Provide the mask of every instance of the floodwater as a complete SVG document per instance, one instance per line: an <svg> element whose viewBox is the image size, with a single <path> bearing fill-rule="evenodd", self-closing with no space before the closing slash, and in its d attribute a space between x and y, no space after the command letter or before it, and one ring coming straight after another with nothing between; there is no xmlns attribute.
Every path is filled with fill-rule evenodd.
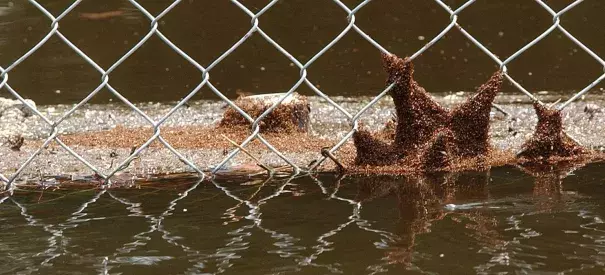
<svg viewBox="0 0 605 275"><path fill-rule="evenodd" d="M168 183L151 188L99 190L19 191L12 197L0 199L0 274L344 274L556 274L602 274L605 270L605 223L605 183L602 174L605 163L595 163L576 170L554 170L538 175L512 167L497 168L492 171L418 177L348 177L338 179L333 175L264 181L216 181Z"/></svg>
<svg viewBox="0 0 605 275"><path fill-rule="evenodd" d="M150 20L128 1L106 0L102 1L83 1L59 21L59 31L100 66L107 70L150 31ZM231 1L201 0L187 0L179 3L159 21L159 30L203 66L209 66L251 28L250 17ZM55 36L28 58L9 72L8 84L25 97L42 104L74 103L80 101L101 83L101 74ZM155 35L109 75L109 84L131 101L175 101L190 93L202 80L202 74L165 44ZM434 1L402 0L375 0L359 10L356 16L356 24L392 53L402 56L413 54L445 28L450 21L450 15ZM581 90L603 73L602 66L556 29L552 34L510 63L508 72L529 91L536 92L544 90L571 93ZM258 19L261 29L302 63L306 63L347 27L346 13L333 1L289 0L278 2ZM553 17L535 1L521 0L477 1L460 13L457 22L503 60L510 56L552 25ZM287 91L299 80L300 70L257 33L210 70L210 82L231 99L238 95ZM385 75L382 71L378 50L352 30L308 68L308 79L323 92L331 96L375 95L384 89ZM416 60L416 78L431 94L472 90L486 80L497 68L494 62L455 29ZM29 1L0 0L0 65L5 69L38 43L51 29L51 21ZM605 1L584 1L561 16L561 25L601 57L605 51L602 15L605 10ZM67 0L45 0L39 2L56 17L75 1ZM168 0L139 1L151 14L157 15L174 1ZM117 98L104 88L91 102L104 103ZM271 1L240 1L255 13ZM567 0L543 1L558 12L573 1ZM194 98L199 99L218 98L205 86ZM455 9L467 1L444 1ZM297 90L304 94L314 93L306 84ZM347 0L342 2L352 8L363 1ZM518 92L513 86L507 85L504 92ZM0 89L0 96L10 96L5 89ZM603 83L594 90L602 91Z"/></svg>

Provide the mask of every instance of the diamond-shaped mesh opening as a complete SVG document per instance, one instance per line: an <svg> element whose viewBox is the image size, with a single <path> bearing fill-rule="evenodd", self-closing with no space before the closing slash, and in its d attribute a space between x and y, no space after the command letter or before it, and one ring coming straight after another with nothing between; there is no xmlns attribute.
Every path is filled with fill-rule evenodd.
<svg viewBox="0 0 605 275"><path fill-rule="evenodd" d="M468 41L466 37L457 30L453 29L423 54L416 59L414 76L415 80L431 94L456 93L460 92L474 94L475 88L484 83L495 72L499 69L497 64L494 64L493 60L474 45ZM439 78L439 82L434 80Z"/></svg>
<svg viewBox="0 0 605 275"><path fill-rule="evenodd" d="M33 100L39 104L53 104L77 102L86 96L99 85L97 82L101 75L94 67L89 64L79 55L57 37L53 36L43 45L36 51L12 70L9 72L9 84L22 96Z"/></svg>
<svg viewBox="0 0 605 275"><path fill-rule="evenodd" d="M605 46L600 38L605 36L605 29L599 27L599 23L602 19L598 12L594 12L605 10L605 2L597 1L585 1L567 12L565 14L561 19L561 25L569 32L590 49L601 56L601 57L605 55Z"/></svg>
<svg viewBox="0 0 605 275"><path fill-rule="evenodd" d="M239 93L252 94L277 93L287 92L300 78L298 68L290 65L292 62L286 58L264 39L258 35L253 35L243 44L214 68L210 72L212 82L216 88L220 90L223 94L231 99L235 99ZM237 72L240 76L238 81L232 81L233 72Z"/></svg>
<svg viewBox="0 0 605 275"><path fill-rule="evenodd" d="M571 41L559 31L555 31L531 48L526 51L515 60L508 65L511 76L526 88L533 91L546 91L563 92L564 101L570 96L566 95L571 91L583 88L603 74L603 66L599 63L595 61L592 57Z"/></svg>
<svg viewBox="0 0 605 275"><path fill-rule="evenodd" d="M180 56L160 39L156 37L152 37L133 54L116 68L110 75L110 84L122 94L125 98L133 98L133 102L142 101L149 102L170 101L176 101L186 96L195 87L202 81L202 73ZM145 94L145 97L136 97L141 94Z"/></svg>
<svg viewBox="0 0 605 275"><path fill-rule="evenodd" d="M350 31L344 36L316 61L309 67L308 74L308 78L313 84L318 85L321 91L330 96L335 96L344 94L353 95L368 95L368 91L382 89L384 85L386 77L382 69L382 65L379 51L364 39L354 32Z"/></svg>
<svg viewBox="0 0 605 275"><path fill-rule="evenodd" d="M27 1L13 1L2 8L0 14L5 22L19 22L23 20L25 24L3 24L0 30L2 37L0 40L0 45L3 49L0 53L0 65L6 68L12 63L36 45L50 30L49 24L50 20ZM25 13L27 15L24 19Z"/></svg>
<svg viewBox="0 0 605 275"><path fill-rule="evenodd" d="M183 127L206 128L213 128L217 122L221 119L225 110L227 103L220 101L218 97L204 84L188 102L173 110L177 101L172 101L160 103L141 103L143 111L156 121L168 115L169 111L173 111L162 124L162 130L172 131L176 131ZM187 84L186 88L192 91L196 89L199 85L191 85Z"/></svg>
<svg viewBox="0 0 605 275"><path fill-rule="evenodd" d="M356 24L375 40L393 53L399 53L402 55L410 55L426 44L431 39L439 33L449 22L449 14L446 12L433 1L425 1L415 2L407 1L388 0L384 1L372 1L362 8L356 14Z"/></svg>
<svg viewBox="0 0 605 275"><path fill-rule="evenodd" d="M512 54L524 46L552 25L552 16L534 1L519 1L493 2L477 1L461 12L458 20L459 24L480 41L494 53L503 58Z"/></svg>
<svg viewBox="0 0 605 275"><path fill-rule="evenodd" d="M208 66L232 46L248 32L251 28L250 19L246 14L241 12L234 4L228 1L183 1L173 8L162 20L159 29L165 35L175 44L203 66ZM192 25L188 18L203 18L203 21ZM222 12L215 12L218 10Z"/></svg>
<svg viewBox="0 0 605 275"><path fill-rule="evenodd" d="M60 31L88 56L103 68L107 69L123 55L140 41L149 32L149 22L144 14L127 1L107 1L100 5L92 1L84 1L60 21Z"/></svg>
<svg viewBox="0 0 605 275"><path fill-rule="evenodd" d="M186 163L182 161L179 157L171 152L160 141L156 141L151 144L149 148L142 152L136 160L139 167L132 167L139 170L133 170L133 174L142 179L142 181L150 180L156 180L163 177L165 175L173 173L175 174L179 174L196 177L195 176L196 171ZM193 153L188 152L188 150L179 150L182 155L189 160L193 159ZM158 159L162 159L162 163L157 162Z"/></svg>
<svg viewBox="0 0 605 275"><path fill-rule="evenodd" d="M313 2L301 0L294 1L281 1L261 16L263 30L284 48L289 49L291 54L303 63L309 60L335 37L344 30L347 25L346 17L347 15L340 7L331 1ZM297 32L296 36L289 35Z"/></svg>

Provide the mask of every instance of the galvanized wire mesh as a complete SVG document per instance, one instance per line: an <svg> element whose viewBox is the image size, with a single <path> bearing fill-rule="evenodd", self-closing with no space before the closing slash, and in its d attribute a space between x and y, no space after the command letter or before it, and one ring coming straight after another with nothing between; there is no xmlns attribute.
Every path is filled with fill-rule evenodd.
<svg viewBox="0 0 605 275"><path fill-rule="evenodd" d="M307 78L308 68L347 34L354 31L382 52L389 53L384 47L356 25L356 13L373 0L366 0L352 8L337 0L333 0L346 14L347 25L343 31L305 63L301 62L263 31L259 24L262 15L274 6L280 0L273 0L257 13L253 12L237 0L230 0L234 5L251 18L251 27L243 37L207 66L204 67L177 46L158 29L158 21L179 4L180 0L175 1L158 14L154 15L147 11L143 5L133 0L128 0L132 5L146 16L150 23L150 28L147 34L126 53L108 68L104 69L63 35L59 29L61 20L83 1L77 0L56 17L35 0L28 0L50 20L50 30L46 36L32 48L5 68L0 66L0 88L5 88L35 114L50 126L51 130L43 145L22 164L14 174L7 176L0 174L0 181L6 182L8 189L24 170L53 140L68 152L108 182L123 167L134 159L156 139L181 160L203 177L202 169L171 146L161 135L161 127L168 118L205 86L248 120L252 125L250 135L241 144L242 148L256 138L292 167L295 174L300 173L301 169L269 143L260 133L259 123L299 87L304 84L311 88L314 92L347 117L351 127L350 131L335 145L329 151L333 153L349 140L358 128L358 122L361 116L389 92L393 85L391 84L360 110L355 113L351 113L335 102ZM104 88L107 89L148 122L154 129L154 134L111 172L105 174L61 141L58 136L60 124ZM52 121L29 104L9 83L10 72L35 52L55 35L98 71L102 82L81 101L57 120ZM109 83L110 74L135 52L143 46L152 36L156 36L173 50L198 69L202 76L202 81L160 119L154 120L134 105ZM211 70L249 39L253 35L259 35L300 69L300 77L282 97L255 119L241 109L225 96L213 85L210 75ZM557 107L562 109L600 83L605 77L605 61L565 29L561 24L561 17L584 0L575 0L563 9L557 12L542 0L535 0L542 8L552 15L553 23L544 32L508 57L503 59L497 56L482 43L458 24L459 14L477 1L470 0L454 10L441 0L433 0L442 8L450 14L450 23L436 36L414 53L397 53L402 56L408 55L412 61L455 28L495 62L503 72L506 78L521 92L533 100L538 100L532 93L526 89L509 74L507 65L557 29L604 67L604 73L594 81ZM217 171L241 151L238 147L232 151L214 168L213 172ZM313 170L325 160L323 156L308 169Z"/></svg>

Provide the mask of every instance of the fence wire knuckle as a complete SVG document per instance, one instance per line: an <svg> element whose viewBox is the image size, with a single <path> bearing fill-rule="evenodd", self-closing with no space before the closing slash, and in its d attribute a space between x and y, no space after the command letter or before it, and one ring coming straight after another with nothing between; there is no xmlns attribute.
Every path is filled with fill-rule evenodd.
<svg viewBox="0 0 605 275"><path fill-rule="evenodd" d="M309 172L316 168L349 140L358 129L359 121L366 111L387 95L395 84L391 83L368 103L355 113L347 110L314 84L308 77L308 68L351 32L356 33L382 53L391 54L384 46L362 30L355 21L357 13L373 1L365 0L351 8L339 0L332 0L345 13L347 24L332 40L318 51L307 62L301 62L262 29L261 22L263 15L273 7L280 0L274 0L265 5L256 14L238 0L230 0L234 7L250 17L250 28L243 36L206 66L202 65L180 48L159 30L160 20L181 3L181 0L173 1L157 15L151 14L145 7L135 0L128 1L149 20L149 29L145 35L106 69L99 65L60 31L60 21L76 8L83 0L76 0L55 17L36 0L28 1L49 20L49 31L32 47L5 68L0 66L0 89L4 88L34 114L52 129L41 146L11 175L7 176L0 174L0 182L4 183L8 189L12 188L14 182L42 151L53 141L107 182L124 166L136 158L155 141L161 144L181 161L203 177L205 171L186 157L162 137L161 130L166 121L200 91L204 87L208 88L230 107L251 123L250 134L240 145L241 149L257 138L266 148L292 167L296 175L302 169L265 139L260 133L260 122L277 108L303 84L311 89L314 93L347 118L350 129L333 147L322 150L320 158L307 168ZM148 139L114 169L106 174L72 149L59 138L59 130L63 122L72 115L104 88L116 97L153 127L153 135ZM100 74L100 83L73 107L52 121L24 99L8 82L11 71L22 63L50 40L54 35ZM131 102L110 84L110 75L154 36L159 38L167 46L194 67L201 73L202 80L180 100L165 114L155 121ZM211 70L247 41L253 35L260 36L299 69L299 78L282 96L260 115L253 118L212 84ZM520 92L535 102L542 102L512 77L507 66L545 38L557 30L596 61L603 66L603 73L592 82L556 107L561 110L587 93L605 79L605 60L565 29L561 22L561 17L584 1L574 0L558 12L542 0L534 0L540 7L552 16L552 24L539 35L505 58L499 57L458 23L459 18L466 9L474 4L477 0L468 0L454 10L442 0L433 0L436 4L446 11L449 18L447 25L430 40L414 52L400 54L409 56L412 61L427 51L454 29L458 30L466 39L478 48L498 66L507 80ZM216 173L240 152L240 148L235 148L218 164L212 168L212 173Z"/></svg>

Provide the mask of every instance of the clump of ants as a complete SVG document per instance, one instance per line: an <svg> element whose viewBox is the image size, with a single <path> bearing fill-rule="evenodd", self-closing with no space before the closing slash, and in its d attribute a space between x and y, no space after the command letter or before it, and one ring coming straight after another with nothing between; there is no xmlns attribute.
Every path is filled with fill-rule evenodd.
<svg viewBox="0 0 605 275"><path fill-rule="evenodd" d="M396 109L395 134L389 138L381 137L366 130L361 129L354 134L353 138L356 149L355 165L368 168L373 167L389 167L398 166L413 171L442 171L462 169L478 169L485 168L498 164L518 164L523 165L546 164L550 165L563 161L594 159L597 153L583 147L572 139L564 132L561 111L537 102L533 104L538 120L533 136L525 142L517 154L503 152L492 147L490 143L490 114L493 102L500 90L503 80L503 73L499 70L491 76L487 82L478 88L476 94L451 110L446 109L433 99L413 78L414 67L409 58L402 58L389 54L382 54L383 66L388 75L387 84L395 84L389 93L393 100Z"/></svg>

